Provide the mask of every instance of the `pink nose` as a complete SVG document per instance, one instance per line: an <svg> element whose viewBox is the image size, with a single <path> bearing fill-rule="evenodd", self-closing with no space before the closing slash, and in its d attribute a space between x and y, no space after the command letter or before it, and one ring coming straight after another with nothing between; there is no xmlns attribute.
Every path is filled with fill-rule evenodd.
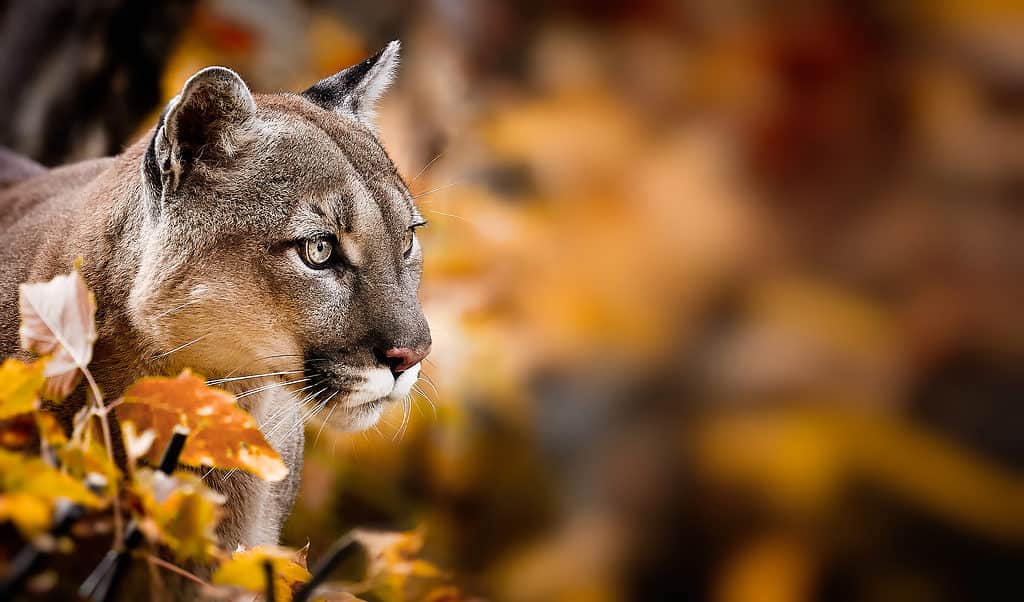
<svg viewBox="0 0 1024 602"><path fill-rule="evenodd" d="M397 373L403 372L422 361L430 352L431 346L429 345L416 350L408 348L393 348L387 351L385 355L389 360L392 372Z"/></svg>

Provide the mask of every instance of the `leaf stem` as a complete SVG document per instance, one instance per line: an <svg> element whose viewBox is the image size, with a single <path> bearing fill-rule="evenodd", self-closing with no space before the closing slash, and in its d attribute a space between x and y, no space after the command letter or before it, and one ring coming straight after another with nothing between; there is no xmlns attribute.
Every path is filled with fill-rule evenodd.
<svg viewBox="0 0 1024 602"><path fill-rule="evenodd" d="M99 417L107 455L112 467L116 467L114 456L110 426L105 405L100 390L88 368L81 365L82 371L89 385L92 395L93 401L97 407L97 413ZM123 530L123 524L120 505L120 492L118 486L113 495L114 548L120 549Z"/></svg>

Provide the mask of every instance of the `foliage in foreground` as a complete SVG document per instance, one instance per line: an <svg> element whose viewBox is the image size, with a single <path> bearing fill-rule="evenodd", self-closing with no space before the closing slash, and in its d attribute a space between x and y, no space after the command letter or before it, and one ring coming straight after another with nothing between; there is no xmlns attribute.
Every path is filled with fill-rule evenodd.
<svg viewBox="0 0 1024 602"><path fill-rule="evenodd" d="M95 320L96 302L77 270L46 283L25 285L20 288L21 345L38 357L33 362L7 358L0 367L0 522L12 522L32 550L40 553L69 552L75 543L57 528L70 506L82 515L79 532L110 533L112 554L126 555L149 564L154 599L162 595L160 570L194 581L208 597L223 599L252 599L252 593L267 594L272 580L274 600L290 600L311 578L304 551L269 546L227 551L219 543L215 532L225 499L191 472L175 469L178 461L193 468L243 470L269 482L285 478L288 468L263 436L252 416L238 406L232 394L207 385L203 378L187 370L175 378L151 377L138 380L119 399L106 403L88 368L97 336ZM382 600L406 600L406 581L413 578L432 582L429 599L458 600L458 591L444 586L445 576L433 566L415 557L422 545L422 533L378 533L358 531L351 535L367 552L367 570L363 581L316 588L317 600L358 600L357 595ZM86 401L67 434L53 410L75 392L84 377ZM209 582L183 568L197 564L215 567ZM164 451L175 447L174 439L185 441L170 466L160 466ZM0 567L0 577L8 587L14 567ZM116 438L126 457L120 464L114 456ZM121 429L112 428L110 413L115 411ZM85 595L103 599L97 587Z"/></svg>

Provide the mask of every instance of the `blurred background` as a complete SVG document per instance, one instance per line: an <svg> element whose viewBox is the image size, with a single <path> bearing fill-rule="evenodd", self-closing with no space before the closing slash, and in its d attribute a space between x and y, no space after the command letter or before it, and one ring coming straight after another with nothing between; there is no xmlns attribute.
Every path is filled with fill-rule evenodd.
<svg viewBox="0 0 1024 602"><path fill-rule="evenodd" d="M212 63L233 67L257 91L299 90L401 38L402 69L379 110L381 136L431 224L422 233L426 264L422 295L435 347L411 408L395 408L376 431L351 436L311 426L302 495L284 536L288 546L310 545L313 559L350 527L421 530L425 557L450 574L449 598L524 602L706 599L724 601L1020 599L1024 546L1024 257L1024 9L1014 0L798 1L593 1L377 0L373 2L229 0L166 3L0 0L0 142L50 165L116 152L142 135L191 73ZM406 583L410 600L434 585Z"/></svg>

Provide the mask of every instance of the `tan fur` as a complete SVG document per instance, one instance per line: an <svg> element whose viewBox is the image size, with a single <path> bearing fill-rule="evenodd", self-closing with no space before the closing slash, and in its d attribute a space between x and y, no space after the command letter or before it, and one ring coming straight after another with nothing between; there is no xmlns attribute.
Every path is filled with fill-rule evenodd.
<svg viewBox="0 0 1024 602"><path fill-rule="evenodd" d="M397 347L428 349L429 333L416 297L421 263L418 247L410 257L402 247L408 229L421 221L407 189L366 121L329 103L352 93L352 82L366 73L389 76L392 64L342 76L333 97L318 87L317 94L252 96L238 77L226 69L208 69L196 75L165 112L165 120L119 156L59 168L0 190L0 355L18 353L17 283L46 280L70 270L77 256L82 258L82 274L98 299L98 337L92 371L108 399L118 396L127 385L143 375L173 375L188 366L211 379L280 372L293 373L224 383L259 421L269 442L281 453L292 472L284 482L269 485L247 474L218 471L206 476L209 483L227 495L226 514L218 532L225 547L275 543L297 492L303 449L303 419L315 402L330 410L336 427L372 425L385 402L405 396L416 377L413 369L393 380L393 392L365 394L369 374L389 374L383 351ZM315 270L301 260L302 237L313 231L335 236L346 260L329 269ZM65 405L68 412L85 402L81 390ZM379 93L379 83L361 87Z"/></svg>

